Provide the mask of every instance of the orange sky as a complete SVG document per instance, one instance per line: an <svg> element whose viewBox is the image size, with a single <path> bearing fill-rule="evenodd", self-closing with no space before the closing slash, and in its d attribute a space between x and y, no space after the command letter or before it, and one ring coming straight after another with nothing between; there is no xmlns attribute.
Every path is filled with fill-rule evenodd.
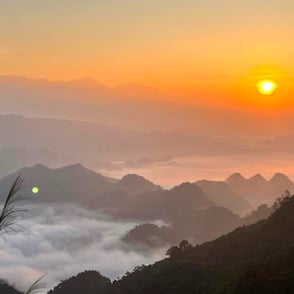
<svg viewBox="0 0 294 294"><path fill-rule="evenodd" d="M271 1L236 1L230 0L198 1L152 0L140 0L74 1L62 0L58 1L14 0L0 2L0 34L1 38L0 61L1 74L18 74L38 78L67 80L86 76L90 76L109 86L132 83L153 87L168 93L194 97L217 97L215 103L226 101L245 106L284 107L289 104L289 88L294 70L294 61L292 57L294 50L294 2L289 0ZM263 101L264 97L256 96L255 85L260 75L272 75L279 83L278 93L270 99Z"/></svg>

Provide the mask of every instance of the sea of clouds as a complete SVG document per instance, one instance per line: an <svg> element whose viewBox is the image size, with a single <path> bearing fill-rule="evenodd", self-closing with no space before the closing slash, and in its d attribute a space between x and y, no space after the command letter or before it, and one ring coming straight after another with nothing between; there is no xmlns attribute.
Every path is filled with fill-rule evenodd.
<svg viewBox="0 0 294 294"><path fill-rule="evenodd" d="M21 290L27 289L29 285L45 273L47 274L44 280L50 289L60 281L86 270L96 270L109 278L114 279L133 269L136 265L149 264L164 257L166 248L162 248L155 251L138 250L122 242L121 238L127 231L135 226L139 222L116 220L92 210L66 204L51 205L43 204L29 207L29 211L17 221L25 229L15 234L2 236L0 240L0 278L4 279Z"/></svg>

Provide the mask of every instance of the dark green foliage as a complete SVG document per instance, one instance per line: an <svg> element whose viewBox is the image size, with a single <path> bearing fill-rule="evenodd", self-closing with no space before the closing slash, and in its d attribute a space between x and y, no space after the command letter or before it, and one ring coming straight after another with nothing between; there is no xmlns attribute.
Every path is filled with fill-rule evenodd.
<svg viewBox="0 0 294 294"><path fill-rule="evenodd" d="M49 294L108 294L110 289L111 283L109 279L102 276L98 272L94 271L86 271L81 273L74 277L62 282L52 290L47 293Z"/></svg>
<svg viewBox="0 0 294 294"><path fill-rule="evenodd" d="M136 272L113 283L112 292L114 294L147 294L151 293L162 294L184 294L213 293L217 294L224 293L228 293L227 280L231 281L231 283L234 283L235 278L225 273L208 269L204 270L201 268L188 263L176 263L169 260L165 260L155 264L152 266L147 266L144 270Z"/></svg>
<svg viewBox="0 0 294 294"><path fill-rule="evenodd" d="M278 210L274 212L269 219L250 226L240 228L231 233L216 240L199 246L191 246L187 241L183 241L177 246L172 247L168 252L169 258L150 266L142 267L114 282L110 294L117 294L222 294L287 294L294 293L294 236L293 232L294 222L294 197L288 197L285 201L280 201Z"/></svg>
<svg viewBox="0 0 294 294"><path fill-rule="evenodd" d="M3 294L22 294L22 293L18 291L13 287L6 282L7 281L0 280L0 293Z"/></svg>

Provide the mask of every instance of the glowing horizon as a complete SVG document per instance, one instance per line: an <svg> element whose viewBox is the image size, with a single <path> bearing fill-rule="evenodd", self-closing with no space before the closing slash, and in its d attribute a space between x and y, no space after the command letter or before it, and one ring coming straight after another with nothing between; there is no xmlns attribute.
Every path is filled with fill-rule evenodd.
<svg viewBox="0 0 294 294"><path fill-rule="evenodd" d="M294 64L291 57L294 47L294 42L292 37L294 10L293 2L285 0L277 2L263 0L258 3L233 3L223 0L214 1L212 6L210 1L194 3L190 1L184 4L176 1L149 1L143 0L138 3L131 1L91 1L87 3L75 1L69 5L67 0L45 2L41 2L35 0L18 1L3 1L0 5L0 13L3 24L0 29L3 42L0 54L1 74L18 74L38 78L47 78L53 80L63 80L74 79L85 76L91 76L103 84L111 86L134 83L155 88L168 93L193 94L208 88L220 93L250 71L261 65L281 67L292 75L294 71Z"/></svg>

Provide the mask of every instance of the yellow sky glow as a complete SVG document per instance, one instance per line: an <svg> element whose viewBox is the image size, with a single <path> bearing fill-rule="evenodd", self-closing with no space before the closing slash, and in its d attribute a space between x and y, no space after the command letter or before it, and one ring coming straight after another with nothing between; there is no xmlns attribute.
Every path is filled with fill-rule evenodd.
<svg viewBox="0 0 294 294"><path fill-rule="evenodd" d="M255 77L259 79L263 76L277 75L280 97L288 90L291 78L294 72L294 62L292 57L294 49L293 23L294 11L293 1L283 0L278 2L261 0L257 2L248 1L240 2L223 0L209 1L188 1L183 4L173 0L111 1L70 1L65 0L44 2L35 0L20 1L20 0L0 2L0 34L2 42L0 52L0 74L18 74L38 78L46 78L54 80L66 80L89 76L108 86L133 83L156 88L164 92L185 96L198 97L203 95L220 97L229 101L236 99L248 104L259 101L252 92L256 87ZM250 73L261 66L267 67L267 71L260 71L253 75ZM278 73L270 68L280 68L283 73ZM284 97L281 101L285 104L288 98ZM249 93L251 98L245 98Z"/></svg>

